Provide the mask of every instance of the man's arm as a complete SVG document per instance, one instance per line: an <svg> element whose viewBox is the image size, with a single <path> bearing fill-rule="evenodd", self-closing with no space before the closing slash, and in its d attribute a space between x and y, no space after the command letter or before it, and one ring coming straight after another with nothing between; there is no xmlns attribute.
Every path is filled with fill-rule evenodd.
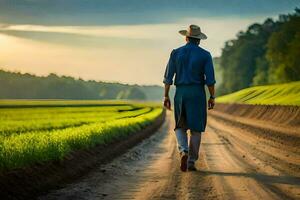
<svg viewBox="0 0 300 200"><path fill-rule="evenodd" d="M207 61L205 65L205 82L208 88L210 95L210 97L208 101L208 109L213 109L213 108L215 104L215 86L214 86L216 82L214 72L214 68L211 54L209 54L208 57Z"/></svg>
<svg viewBox="0 0 300 200"><path fill-rule="evenodd" d="M213 109L213 108L215 104L215 95L214 97L215 93L215 86L213 85L209 85L207 86L210 94L210 97L208 101L208 109Z"/></svg>
<svg viewBox="0 0 300 200"><path fill-rule="evenodd" d="M215 86L213 85L209 85L208 87L207 85L210 95L210 96L214 97L215 93Z"/></svg>
<svg viewBox="0 0 300 200"><path fill-rule="evenodd" d="M171 104L169 96L170 85L169 84L165 84L164 97L164 105L167 109L171 110Z"/></svg>
<svg viewBox="0 0 300 200"><path fill-rule="evenodd" d="M170 84L169 86L169 84L165 84L164 97L169 97Z"/></svg>
<svg viewBox="0 0 300 200"><path fill-rule="evenodd" d="M175 64L173 60L174 50L173 50L170 55L170 57L167 65L165 71L163 83L165 84L164 95L164 105L167 109L171 110L171 102L169 97L169 93L170 87L173 83L173 77L175 73Z"/></svg>

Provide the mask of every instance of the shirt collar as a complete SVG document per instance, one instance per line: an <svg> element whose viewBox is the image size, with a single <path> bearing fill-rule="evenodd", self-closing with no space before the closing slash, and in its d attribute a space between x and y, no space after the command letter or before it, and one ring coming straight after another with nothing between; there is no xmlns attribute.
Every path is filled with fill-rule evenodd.
<svg viewBox="0 0 300 200"><path fill-rule="evenodd" d="M189 46L199 46L195 43L191 42L187 42L186 45Z"/></svg>

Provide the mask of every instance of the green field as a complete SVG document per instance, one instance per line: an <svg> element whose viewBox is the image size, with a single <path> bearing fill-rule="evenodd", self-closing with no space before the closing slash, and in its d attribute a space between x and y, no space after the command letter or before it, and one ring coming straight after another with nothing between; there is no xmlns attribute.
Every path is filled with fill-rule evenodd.
<svg viewBox="0 0 300 200"><path fill-rule="evenodd" d="M125 138L129 134L140 130L151 123L162 113L162 109L158 104L151 103L101 101L37 101L15 100L2 100L0 103L0 170L7 170L47 161L61 159L71 151L76 149L89 148L99 144L107 144L118 138Z"/></svg>
<svg viewBox="0 0 300 200"><path fill-rule="evenodd" d="M269 85L263 86L259 86L247 88L230 94L219 97L216 100L216 102L221 103L240 103L251 104L274 105L287 105L300 106L300 81L296 81L298 82L293 82L285 84Z"/></svg>

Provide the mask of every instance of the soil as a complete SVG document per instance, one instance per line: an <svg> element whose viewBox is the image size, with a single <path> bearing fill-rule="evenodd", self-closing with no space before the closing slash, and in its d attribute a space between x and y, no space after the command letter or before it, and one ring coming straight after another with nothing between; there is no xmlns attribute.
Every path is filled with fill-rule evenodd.
<svg viewBox="0 0 300 200"><path fill-rule="evenodd" d="M181 172L179 166L179 157L175 135L173 130L174 126L173 113L167 113L166 121L156 133L122 155L105 164L96 167L85 177L58 190L54 190L38 199L151 199L195 199L199 200L222 199L244 199L248 200L262 199L266 200L273 199L300 199L300 163L299 134L298 128L299 121L286 122L285 118L289 119L292 115L284 113L275 115L282 118L271 120L260 116L276 112L273 108L256 110L257 117L253 114L245 113L241 115L236 113L233 105L219 105L213 111L209 111L207 130L203 135L200 151L200 158L196 163L197 171ZM240 109L251 110L237 105ZM299 108L289 108L295 110L299 113ZM296 121L299 116L294 116Z"/></svg>

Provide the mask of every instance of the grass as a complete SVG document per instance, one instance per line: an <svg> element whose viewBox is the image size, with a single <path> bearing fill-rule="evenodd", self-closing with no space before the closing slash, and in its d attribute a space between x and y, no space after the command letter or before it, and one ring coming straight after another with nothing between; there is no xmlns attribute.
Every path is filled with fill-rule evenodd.
<svg viewBox="0 0 300 200"><path fill-rule="evenodd" d="M10 102L6 99L5 104L0 110L0 171L27 166L36 163L47 162L45 161L63 159L67 154L73 150L93 147L98 144L108 144L117 138L125 138L131 133L141 130L155 120L162 112L162 108L152 103L146 104L139 103L119 102L115 103L111 102L91 102L86 101L76 102L64 102L60 101L58 106L53 102L50 103L48 108L46 102L26 103L27 107L23 107L18 101L15 107L15 101ZM32 104L32 108L27 106Z"/></svg>
<svg viewBox="0 0 300 200"><path fill-rule="evenodd" d="M285 105L300 106L300 81L296 81L298 82L294 82L283 84L269 85L261 86L257 86L244 89L230 94L219 97L216 100L216 102L221 103L243 103L248 104L271 105Z"/></svg>
<svg viewBox="0 0 300 200"><path fill-rule="evenodd" d="M81 126L81 125L110 120L124 118L142 114L148 112L152 107L143 107L135 108L128 106L102 106L100 107L81 107L73 108L75 107L53 108L15 109L0 109L0 136L7 136L12 134L16 134L25 133L31 131L51 130L56 129L62 129L70 127Z"/></svg>

